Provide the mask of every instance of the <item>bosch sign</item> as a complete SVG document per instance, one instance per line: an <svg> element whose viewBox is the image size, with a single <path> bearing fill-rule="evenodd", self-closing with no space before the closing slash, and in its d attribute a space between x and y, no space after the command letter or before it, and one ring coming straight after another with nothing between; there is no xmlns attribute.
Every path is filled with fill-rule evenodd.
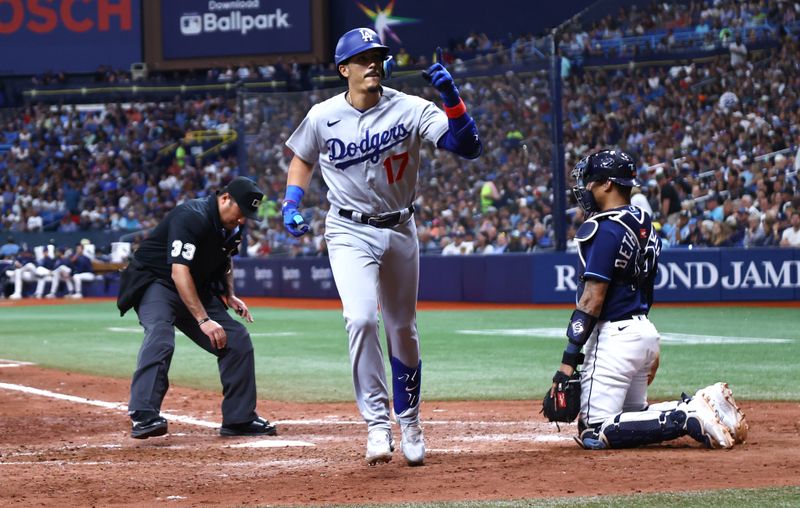
<svg viewBox="0 0 800 508"><path fill-rule="evenodd" d="M225 1L211 0L186 0L179 2L162 2L162 27L163 57L171 59L193 57L249 55L265 53L280 53L303 52L311 50L311 24L310 1L242 0Z"/></svg>
<svg viewBox="0 0 800 508"><path fill-rule="evenodd" d="M101 65L107 65L119 69L129 69L132 63L141 61L140 0L0 0L0 39L2 43L0 54L0 74L36 74L47 71L84 72L93 72Z"/></svg>
<svg viewBox="0 0 800 508"><path fill-rule="evenodd" d="M112 21L117 29L130 32L132 24L131 0L106 0L88 1L64 0L56 3L46 0L0 0L0 34L9 35L24 30L39 34L51 33L60 25L70 32L82 33L94 30L106 32L112 29Z"/></svg>

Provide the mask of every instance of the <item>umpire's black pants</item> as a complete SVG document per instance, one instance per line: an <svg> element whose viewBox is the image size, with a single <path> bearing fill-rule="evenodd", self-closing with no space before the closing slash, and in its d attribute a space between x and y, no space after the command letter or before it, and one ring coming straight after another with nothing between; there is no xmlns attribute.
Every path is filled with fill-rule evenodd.
<svg viewBox="0 0 800 508"><path fill-rule="evenodd" d="M139 321L146 333L138 357L137 366L132 379L129 412L159 413L163 399L169 387L168 373L175 345L175 326L203 349L218 357L218 365L223 391L222 412L224 425L250 422L256 418L256 390L253 345L246 327L232 318L218 298L210 297L202 302L209 316L223 327L227 335L227 347L219 351L212 346L209 338L202 332L195 319L186 308L176 290L157 280L147 288L137 310Z"/></svg>

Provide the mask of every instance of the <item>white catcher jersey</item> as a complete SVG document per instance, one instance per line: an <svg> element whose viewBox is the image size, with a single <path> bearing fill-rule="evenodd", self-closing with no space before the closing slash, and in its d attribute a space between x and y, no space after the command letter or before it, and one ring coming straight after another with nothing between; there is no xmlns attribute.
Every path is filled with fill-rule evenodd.
<svg viewBox="0 0 800 508"><path fill-rule="evenodd" d="M363 112L350 105L342 93L312 107L304 119L285 144L302 160L312 165L317 160L328 188L328 199L333 206L373 214L396 211L408 207L414 200L418 173L420 144L422 139L436 143L448 130L448 120L444 112L432 102L383 86L383 94L377 105Z"/></svg>

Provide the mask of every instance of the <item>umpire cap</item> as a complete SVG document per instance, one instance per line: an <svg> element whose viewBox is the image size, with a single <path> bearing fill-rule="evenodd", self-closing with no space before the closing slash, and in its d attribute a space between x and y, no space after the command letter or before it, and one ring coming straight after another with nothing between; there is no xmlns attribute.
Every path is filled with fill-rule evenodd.
<svg viewBox="0 0 800 508"><path fill-rule="evenodd" d="M263 198L264 194L250 178L239 176L234 179L223 189L222 193L229 193L237 204L246 218L254 220L258 220L257 212Z"/></svg>
<svg viewBox="0 0 800 508"><path fill-rule="evenodd" d="M367 28L356 28L347 32L339 38L335 51L335 63L337 67L353 56L371 49L376 48L380 49L383 54L383 59L386 60L389 53L389 48L383 44L379 36L374 30Z"/></svg>

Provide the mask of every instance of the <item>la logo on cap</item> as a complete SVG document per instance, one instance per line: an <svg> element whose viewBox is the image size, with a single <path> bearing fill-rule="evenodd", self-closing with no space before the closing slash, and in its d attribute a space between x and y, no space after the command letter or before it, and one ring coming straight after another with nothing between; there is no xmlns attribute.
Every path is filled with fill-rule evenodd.
<svg viewBox="0 0 800 508"><path fill-rule="evenodd" d="M362 37L363 41L367 42L369 41L373 41L373 37L369 30L364 29L360 29L359 31Z"/></svg>

